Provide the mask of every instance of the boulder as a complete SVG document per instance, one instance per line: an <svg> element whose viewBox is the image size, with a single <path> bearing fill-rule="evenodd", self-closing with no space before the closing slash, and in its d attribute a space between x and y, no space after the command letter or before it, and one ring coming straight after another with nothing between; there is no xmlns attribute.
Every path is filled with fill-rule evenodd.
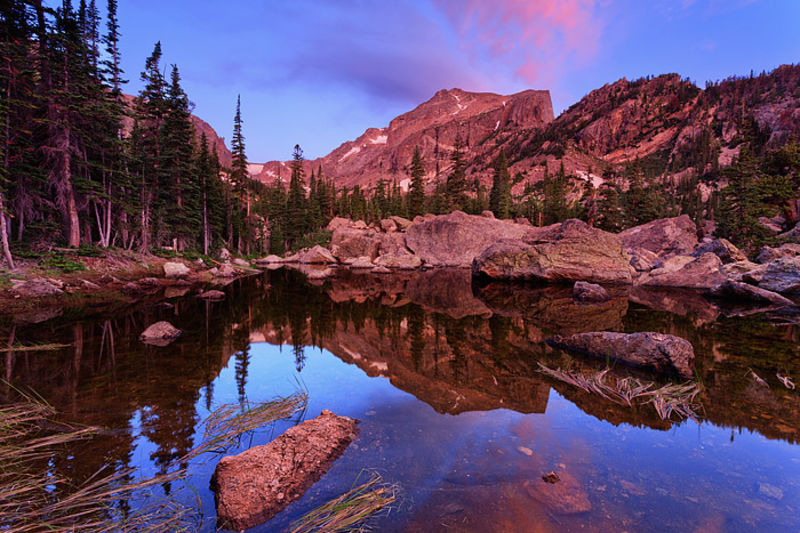
<svg viewBox="0 0 800 533"><path fill-rule="evenodd" d="M765 272L766 268L766 265L759 265L748 260L726 264L722 266L722 273L729 279L736 281L742 281L743 276L756 270L762 268ZM761 275L763 275L762 271Z"/></svg>
<svg viewBox="0 0 800 533"><path fill-rule="evenodd" d="M380 221L380 225L381 229L385 232L396 232L398 229L397 224L393 220L389 219L384 219Z"/></svg>
<svg viewBox="0 0 800 533"><path fill-rule="evenodd" d="M215 276L223 278L231 278L237 276L237 271L231 265L226 263L221 266L218 270Z"/></svg>
<svg viewBox="0 0 800 533"><path fill-rule="evenodd" d="M232 260L232 264L244 267L250 267L250 263L247 261L241 258L235 258Z"/></svg>
<svg viewBox="0 0 800 533"><path fill-rule="evenodd" d="M532 228L506 221L465 214L459 210L446 215L417 217L412 225L406 230L406 246L428 265L438 267L470 267L474 258L492 244L501 239L520 239L531 232Z"/></svg>
<svg viewBox="0 0 800 533"><path fill-rule="evenodd" d="M299 254L299 262L306 264L333 264L338 262L336 258L331 253L329 250L319 245L316 245L310 249Z"/></svg>
<svg viewBox="0 0 800 533"><path fill-rule="evenodd" d="M572 291L573 299L577 301L590 302L602 302L610 299L609 293L601 285L590 283L583 281L578 281L574 285Z"/></svg>
<svg viewBox="0 0 800 533"><path fill-rule="evenodd" d="M660 219L623 231L619 235L624 247L629 250L643 248L651 251L662 257L667 257L678 254L686 255L692 252L698 244L697 233L697 227L688 215L682 215L678 217Z"/></svg>
<svg viewBox="0 0 800 533"><path fill-rule="evenodd" d="M767 290L783 294L800 294L800 257L792 258L781 258L771 261L768 265L758 284L759 287Z"/></svg>
<svg viewBox="0 0 800 533"><path fill-rule="evenodd" d="M652 251L642 248L636 248L628 251L631 258L630 261L630 265L638 272L647 272L659 267L663 266L663 262L659 256Z"/></svg>
<svg viewBox="0 0 800 533"><path fill-rule="evenodd" d="M719 257L721 261L725 264L743 261L747 261L747 256L728 240L723 238L719 238L706 243L701 244L691 255L694 257L699 257L705 253L713 253Z"/></svg>
<svg viewBox="0 0 800 533"><path fill-rule="evenodd" d="M481 212L480 216L487 218L494 219L495 217L494 213L492 211L488 210L485 210Z"/></svg>
<svg viewBox="0 0 800 533"><path fill-rule="evenodd" d="M390 273L393 271L388 268L384 266L377 266L370 271L374 274L383 274Z"/></svg>
<svg viewBox="0 0 800 533"><path fill-rule="evenodd" d="M669 272L659 273L658 269L650 273L650 278L643 282L644 286L663 287L673 287L703 289L710 289L724 282L726 278L721 269L722 263L718 256L709 252L689 262L679 269Z"/></svg>
<svg viewBox="0 0 800 533"><path fill-rule="evenodd" d="M173 325L166 321L160 321L151 325L142 332L139 339L143 342L160 346L165 346L181 335L181 330L177 329Z"/></svg>
<svg viewBox="0 0 800 533"><path fill-rule="evenodd" d="M202 299L212 299L217 300L224 299L226 296L224 292L217 290L209 290L199 294L198 297Z"/></svg>
<svg viewBox="0 0 800 533"><path fill-rule="evenodd" d="M422 260L416 255L408 253L389 253L378 257L374 262L375 265L393 269L404 269L409 270L418 268L422 266Z"/></svg>
<svg viewBox="0 0 800 533"><path fill-rule="evenodd" d="M125 283L122 288L122 291L127 294L135 294L140 293L144 291L143 287L137 284L132 282Z"/></svg>
<svg viewBox="0 0 800 533"><path fill-rule="evenodd" d="M299 263L300 261L301 254L306 252L308 250L306 249L301 249L299 252L286 256L283 260L284 263Z"/></svg>
<svg viewBox="0 0 800 533"><path fill-rule="evenodd" d="M346 265L353 269L371 269L375 266L369 257L362 257L352 258L345 261Z"/></svg>
<svg viewBox="0 0 800 533"><path fill-rule="evenodd" d="M379 255L390 254L409 254L410 252L407 247L405 234L397 232L389 233L380 234L376 236L379 242Z"/></svg>
<svg viewBox="0 0 800 533"><path fill-rule="evenodd" d="M630 334L614 332L581 333L567 337L556 336L545 341L552 346L597 357L614 359L634 366L653 369L662 372L674 372L686 379L691 379L693 375L694 352L691 343L681 338L671 335L655 332L643 332Z"/></svg>
<svg viewBox="0 0 800 533"><path fill-rule="evenodd" d="M337 217L333 217L326 227L327 230L332 232L338 229L343 228L349 228L353 227L353 221L347 218Z"/></svg>
<svg viewBox="0 0 800 533"><path fill-rule="evenodd" d="M36 278L17 285L13 288L13 292L21 298L39 298L56 297L64 293L62 290L50 281L40 278Z"/></svg>
<svg viewBox="0 0 800 533"><path fill-rule="evenodd" d="M775 259L782 258L788 258L800 256L800 244L792 243L786 243L776 248L768 246L762 247L755 261L762 264L767 264Z"/></svg>
<svg viewBox="0 0 800 533"><path fill-rule="evenodd" d="M225 247L221 248L219 252L219 256L222 261L226 261L230 259L231 258L231 254Z"/></svg>
<svg viewBox="0 0 800 533"><path fill-rule="evenodd" d="M284 259L279 256L271 254L263 258L256 259L254 262L259 265L274 264L283 263Z"/></svg>
<svg viewBox="0 0 800 533"><path fill-rule="evenodd" d="M766 303L783 306L788 305L795 305L792 301L785 297L777 293L742 282L730 280L726 281L710 290L709 294L716 297L739 300L743 300L761 303Z"/></svg>
<svg viewBox="0 0 800 533"><path fill-rule="evenodd" d="M389 216L389 220L393 221L397 227L398 231L404 232L412 225L412 221L409 220L403 217L397 216Z"/></svg>
<svg viewBox="0 0 800 533"><path fill-rule="evenodd" d="M175 279L183 278L189 275L191 271L185 264L178 262L166 262L163 266L164 273L166 278Z"/></svg>
<svg viewBox="0 0 800 533"><path fill-rule="evenodd" d="M378 256L380 247L380 240L377 236L376 232L368 230L357 230L351 228L339 229L334 231L331 239L330 250L333 256L341 262L349 258L353 258L366 256L372 259Z"/></svg>
<svg viewBox="0 0 800 533"><path fill-rule="evenodd" d="M499 279L522 280L538 280L552 282L560 282L577 280L604 283L631 283L631 269L628 256L624 252L618 236L592 227L581 221L573 219L547 228L539 228L539 233L527 235L525 239L502 240L493 244L476 257L473 263L473 275Z"/></svg>
<svg viewBox="0 0 800 533"><path fill-rule="evenodd" d="M219 527L238 531L257 526L269 520L290 503L298 499L317 481L324 475L333 463L358 436L358 421L324 410L320 416L290 428L267 445L253 447L237 455L224 457L219 461L211 481L212 490L216 493L215 497Z"/></svg>

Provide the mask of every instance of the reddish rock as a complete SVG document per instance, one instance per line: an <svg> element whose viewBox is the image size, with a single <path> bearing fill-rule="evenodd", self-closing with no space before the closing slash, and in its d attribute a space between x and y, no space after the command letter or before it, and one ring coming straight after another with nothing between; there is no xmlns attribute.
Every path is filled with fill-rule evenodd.
<svg viewBox="0 0 800 533"><path fill-rule="evenodd" d="M724 264L738 262L747 260L747 256L728 240L723 238L715 239L709 242L701 244L691 255L694 257L699 257L708 252L716 254Z"/></svg>
<svg viewBox="0 0 800 533"><path fill-rule="evenodd" d="M445 215L426 217L417 217L406 233L406 246L424 261L426 265L440 267L470 267L474 258L492 244L501 239L520 239L531 232L532 228L516 224L512 222L471 215L458 211Z"/></svg>
<svg viewBox="0 0 800 533"><path fill-rule="evenodd" d="M800 256L800 244L792 243L786 243L776 248L766 246L762 247L759 254L755 261L762 264L766 264L778 258L790 258Z"/></svg>
<svg viewBox="0 0 800 533"><path fill-rule="evenodd" d="M269 520L290 503L298 499L317 481L324 475L333 463L358 436L358 421L323 410L321 415L289 429L267 445L253 447L237 455L224 457L218 464L211 481L212 488L216 494L215 499L219 526L229 529L241 530L257 526Z"/></svg>
<svg viewBox="0 0 800 533"><path fill-rule="evenodd" d="M783 294L800 294L800 257L792 258L781 258L771 261L758 284L761 288L771 291Z"/></svg>
<svg viewBox="0 0 800 533"><path fill-rule="evenodd" d="M682 377L690 380L693 376L694 351L690 342L676 336L654 332L645 332L629 334L613 332L593 332L589 333L581 333L567 337L556 336L545 341L554 347L598 357L618 360L634 366L649 368L663 372L675 372Z"/></svg>
<svg viewBox="0 0 800 533"><path fill-rule="evenodd" d="M609 294L601 285L590 283L583 281L578 281L574 284L572 293L575 300L585 302L602 302L611 299Z"/></svg>
<svg viewBox="0 0 800 533"><path fill-rule="evenodd" d="M525 486L529 495L543 504L550 510L556 513L566 515L583 513L592 510L592 505L585 487L580 484L575 477L562 470L559 474L552 473L558 481L548 481L542 478L526 481Z"/></svg>
<svg viewBox="0 0 800 533"><path fill-rule="evenodd" d="M416 255L408 253L392 253L379 256L374 262L375 265L393 269L402 269L409 270L419 268L422 264L422 260Z"/></svg>
<svg viewBox="0 0 800 533"><path fill-rule="evenodd" d="M33 279L17 285L13 288L13 292L17 295L23 298L40 298L55 297L63 294L63 290L59 288L53 283L47 280L41 279Z"/></svg>
<svg viewBox="0 0 800 533"><path fill-rule="evenodd" d="M139 339L143 342L160 346L165 346L170 343L175 339L180 336L182 330L176 329L173 325L166 321L160 321L151 325L142 332Z"/></svg>
<svg viewBox="0 0 800 533"><path fill-rule="evenodd" d="M638 272L647 272L664 265L663 262L655 252L642 248L636 248L628 252L631 257L630 262L631 266Z"/></svg>
<svg viewBox="0 0 800 533"><path fill-rule="evenodd" d="M792 301L785 297L777 293L745 283L731 280L727 280L722 284L711 289L710 294L717 297L724 298L749 301L783 306L788 305L795 305Z"/></svg>
<svg viewBox="0 0 800 533"><path fill-rule="evenodd" d="M652 271L650 277L642 285L654 287L669 287L703 289L710 289L724 282L726 278L722 271L722 261L714 254L709 252L687 263L681 268L671 272L659 273Z"/></svg>
<svg viewBox="0 0 800 533"><path fill-rule="evenodd" d="M688 215L683 215L673 218L658 219L642 225L631 228L620 233L619 237L626 249L643 248L655 253L661 257L668 257L674 255L686 255L692 253L698 244L697 233L697 227Z"/></svg>
<svg viewBox="0 0 800 533"><path fill-rule="evenodd" d="M306 264L332 264L337 263L337 259L333 256L329 250L319 245L317 245L298 254L298 262Z"/></svg>
<svg viewBox="0 0 800 533"><path fill-rule="evenodd" d="M577 280L593 282L630 284L632 280L628 257L623 251L619 238L615 235L592 227L581 221L572 219L546 228L537 228L538 232L528 234L524 239L502 240L492 245L475 258L473 265L473 275L499 279L522 280L539 280L551 282L560 282Z"/></svg>
<svg viewBox="0 0 800 533"><path fill-rule="evenodd" d="M217 290L210 290L202 292L197 296L202 299L216 300L220 300L225 298L225 293L221 291Z"/></svg>

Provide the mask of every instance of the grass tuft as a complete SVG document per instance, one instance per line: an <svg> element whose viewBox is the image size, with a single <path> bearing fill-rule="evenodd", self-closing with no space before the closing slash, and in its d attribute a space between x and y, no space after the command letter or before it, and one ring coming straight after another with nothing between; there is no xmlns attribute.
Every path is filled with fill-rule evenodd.
<svg viewBox="0 0 800 533"><path fill-rule="evenodd" d="M391 509L391 504L397 500L397 485L384 483L382 477L376 473L372 473L370 478L366 483L356 486L344 494L324 504L308 513L291 525L291 533L332 532L355 532L368 531L368 520L381 512L389 513Z"/></svg>

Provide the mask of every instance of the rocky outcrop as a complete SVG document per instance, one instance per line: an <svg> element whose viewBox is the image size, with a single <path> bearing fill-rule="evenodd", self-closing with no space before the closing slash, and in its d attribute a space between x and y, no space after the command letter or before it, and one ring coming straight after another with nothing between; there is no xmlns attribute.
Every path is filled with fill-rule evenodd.
<svg viewBox="0 0 800 533"><path fill-rule="evenodd" d="M719 238L706 243L701 244L691 255L694 257L699 257L705 253L713 253L719 257L724 264L745 261L747 260L747 256L728 240L723 238Z"/></svg>
<svg viewBox="0 0 800 533"><path fill-rule="evenodd" d="M161 346L165 346L180 336L182 332L167 321L160 321L151 325L141 333L139 339L143 342L150 344Z"/></svg>
<svg viewBox="0 0 800 533"><path fill-rule="evenodd" d="M317 481L324 475L333 463L358 436L358 421L324 410L319 417L304 422L287 430L269 444L251 448L237 455L221 458L212 477L211 485L214 490L219 527L241 530L257 526L267 521L290 503L298 499Z"/></svg>
<svg viewBox="0 0 800 533"><path fill-rule="evenodd" d="M601 285L590 283L583 281L578 281L574 284L572 292L573 299L580 302L602 302L610 299L609 293Z"/></svg>
<svg viewBox="0 0 800 533"><path fill-rule="evenodd" d="M644 286L704 289L710 289L724 282L726 278L721 269L722 263L718 256L709 252L695 259L690 261L677 270L661 272L657 270L651 272L650 277L643 282Z"/></svg>
<svg viewBox="0 0 800 533"><path fill-rule="evenodd" d="M758 263L766 264L776 259L783 258L791 258L800 256L800 244L790 243L786 243L776 248L765 246L761 249L756 259Z"/></svg>
<svg viewBox="0 0 800 533"><path fill-rule="evenodd" d="M406 243L409 249L422 259L426 265L438 267L470 267L474 258L492 244L501 239L520 239L531 232L532 228L508 221L491 219L474 215L467 215L459 210L446 215L417 217L406 233Z"/></svg>
<svg viewBox="0 0 800 533"><path fill-rule="evenodd" d="M674 255L686 255L691 253L698 244L697 233L697 227L688 215L682 215L678 217L660 219L622 231L619 236L626 250L633 250L641 247L655 253L662 258Z"/></svg>
<svg viewBox="0 0 800 533"><path fill-rule="evenodd" d="M787 298L777 293L745 283L731 280L728 280L723 283L711 289L709 293L713 296L721 298L750 301L760 303L764 303L783 306L788 305L793 305L793 302Z"/></svg>
<svg viewBox="0 0 800 533"><path fill-rule="evenodd" d="M653 369L662 372L674 372L684 378L689 379L693 378L694 351L691 343L676 336L654 332L643 332L630 334L613 332L581 333L567 337L556 336L546 340L551 346L593 356L621 361L634 366Z"/></svg>
<svg viewBox="0 0 800 533"><path fill-rule="evenodd" d="M530 233L523 238L502 240L490 246L473 260L473 275L495 279L524 280L537 280L551 282L561 282L577 280L604 283L631 283L631 270L628 257L623 251L621 243L617 236L592 227L581 221L574 219Z"/></svg>
<svg viewBox="0 0 800 533"><path fill-rule="evenodd" d="M185 264L178 262L166 262L163 266L164 273L166 278L175 279L185 278L187 276L192 272Z"/></svg>
<svg viewBox="0 0 800 533"><path fill-rule="evenodd" d="M762 288L771 291L783 294L800 294L800 257L793 258L781 258L771 261L768 265L764 274L758 284Z"/></svg>

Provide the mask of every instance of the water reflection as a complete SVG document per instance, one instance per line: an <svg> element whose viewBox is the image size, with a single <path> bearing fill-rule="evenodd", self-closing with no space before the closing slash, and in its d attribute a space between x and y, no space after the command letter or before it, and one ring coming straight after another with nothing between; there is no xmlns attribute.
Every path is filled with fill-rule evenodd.
<svg viewBox="0 0 800 533"><path fill-rule="evenodd" d="M79 443L51 465L56 472L81 482L107 463L116 467L139 465L156 474L195 445L197 423L215 405L218 386L233 397L221 401L244 401L256 391L265 399L280 392L266 387L272 371L285 377L287 364L262 369L257 342L287 347L279 356L308 381L317 408L348 409L344 396L361 396L367 387L350 372L333 381L338 367L314 367L318 347L370 378L380 377L433 408L422 416L417 405L404 400L384 413L378 407L339 413L360 417L370 411L357 451L348 452L338 464L340 483L321 484L289 514L348 485L363 466L380 466L405 480L411 494L406 509L384 527L428 531L433 520L459 530L503 530L502 524L528 523L536 517L590 512L589 518L539 521L541 530L557 529L561 520L574 529L586 524L599 531L639 523L628 507L653 509L668 491L683 491L681 477L712 492L714 482L732 493L741 492L741 478L757 463L770 464L759 479L777 476L780 481L746 483L753 491L782 496L761 513L788 512L800 503L796 486L781 485L787 472L800 472L795 445L800 437L800 395L781 384L775 374L800 377L799 326L760 315L739 316L693 293L645 291L620 292L602 305L574 304L568 288L495 284L473 288L467 270L445 270L376 276L346 273L312 287L296 272L279 270L230 284L225 301L208 303L189 296L170 300L169 305L146 303L131 309L102 310L85 317L61 309L58 316L34 325L8 321L0 329L9 346L50 342L70 345L55 351L5 352L2 365L7 382L32 387L60 410L64 419L107 428L101 437ZM605 361L575 358L544 345L546 336L608 329L620 331L654 330L679 335L695 345L697 375L705 387L700 399L702 424L663 420L650 408L621 406L539 374L537 365L601 370ZM759 439L758 450L771 449L759 435L775 441L781 452L771 459L725 455L724 460L742 462L736 467L702 455L711 472L696 472L696 458L678 472L665 461L679 463L701 436L691 435L701 427L710 432L715 447L735 439ZM186 332L179 340L163 349L138 343L137 337L147 324L167 319ZM725 528L738 510L730 497L715 503L718 515L697 513L693 523ZM554 468L566 473L555 494L539 485L541 473ZM794 522L791 516L765 521L755 510L752 524L771 524L778 529ZM619 439L642 442L641 456L631 457L632 443L620 444ZM660 486L638 472L657 470ZM772 462L787 455L796 461L782 468ZM632 431L639 427L659 430L660 437ZM692 499L670 504L688 513ZM7 385L0 392L7 401L14 395ZM765 387L752 378L752 372L767 382ZM670 524L670 511L657 512ZM571 501L571 511L556 510ZM708 494L696 488L694 499ZM393 398L384 386L380 395Z"/></svg>

